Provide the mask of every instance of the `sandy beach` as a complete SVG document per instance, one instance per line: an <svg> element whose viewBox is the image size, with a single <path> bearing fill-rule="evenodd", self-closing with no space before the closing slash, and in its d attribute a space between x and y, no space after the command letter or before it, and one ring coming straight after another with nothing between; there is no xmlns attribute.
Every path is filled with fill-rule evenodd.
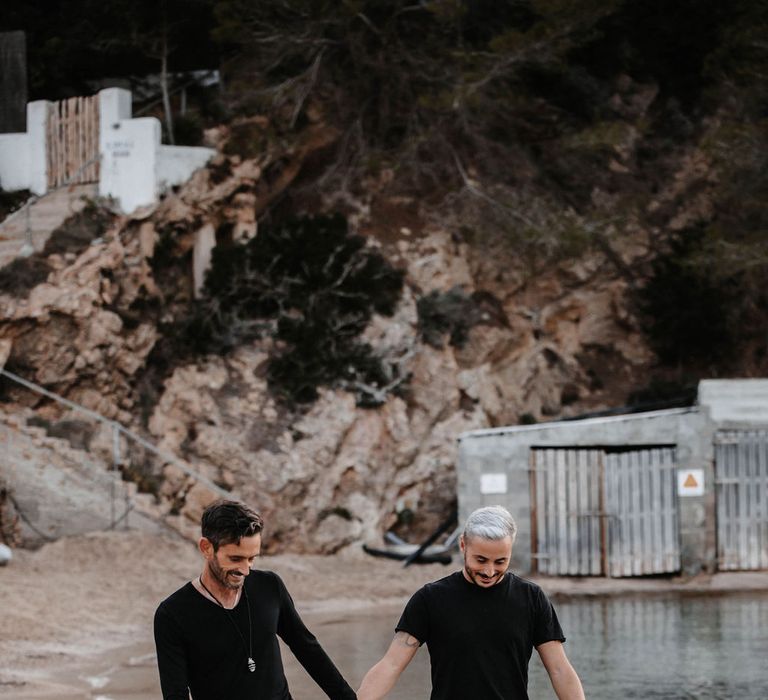
<svg viewBox="0 0 768 700"><path fill-rule="evenodd" d="M202 560L193 545L179 539L130 531L99 533L62 539L34 551L16 550L11 564L0 569L0 590L2 594L2 619L0 623L0 698L92 697L76 694L89 667L99 668L110 654L139 659L152 651L152 617L158 602L200 572ZM283 555L261 558L257 567L276 571L284 579L302 614L315 616L390 606L397 607L421 584L444 575L452 569L441 565L412 566L404 570L398 562L378 559L353 551L332 557Z"/></svg>
<svg viewBox="0 0 768 700"><path fill-rule="evenodd" d="M202 560L193 545L180 539L132 531L99 533L62 539L34 551L15 550L13 562L0 569L2 616L0 623L0 697L24 700L52 698L99 698L99 669L110 668L110 663L120 664L128 686L132 668L140 669L143 678L153 678L152 616L159 601L199 573ZM410 594L422 584L448 574L458 566L415 565L404 570L400 562L374 558L355 548L334 556L281 555L260 558L257 567L276 571L285 581L301 613L310 620L327 620L339 615L390 614L393 620ZM667 594L671 591L702 594L768 590L768 572L740 573L705 576L689 582L671 579L545 579L538 581L553 598L576 595ZM131 695L135 690L118 697L148 697L152 695Z"/></svg>

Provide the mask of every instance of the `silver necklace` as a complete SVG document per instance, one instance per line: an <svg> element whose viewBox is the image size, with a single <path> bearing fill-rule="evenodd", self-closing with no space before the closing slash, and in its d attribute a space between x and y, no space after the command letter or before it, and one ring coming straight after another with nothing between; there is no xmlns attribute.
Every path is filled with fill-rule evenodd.
<svg viewBox="0 0 768 700"><path fill-rule="evenodd" d="M248 615L248 625L249 637L248 650L247 665L250 672L255 672L256 665L252 655L252 631L251 614L249 600L244 580L242 589L246 600ZM221 602L204 584L200 575L198 580L202 587L211 597L225 612L230 621L235 628L245 647L245 639L239 627L230 613L229 609L225 608Z"/></svg>

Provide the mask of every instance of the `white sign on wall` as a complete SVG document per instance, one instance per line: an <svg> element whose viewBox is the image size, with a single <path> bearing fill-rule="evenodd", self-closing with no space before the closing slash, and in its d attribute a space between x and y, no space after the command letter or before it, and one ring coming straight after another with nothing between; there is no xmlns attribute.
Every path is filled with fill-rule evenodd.
<svg viewBox="0 0 768 700"><path fill-rule="evenodd" d="M507 475L504 473L487 473L481 475L480 484L480 491L482 495L499 494L507 494Z"/></svg>
<svg viewBox="0 0 768 700"><path fill-rule="evenodd" d="M684 470L678 470L678 496L700 496L704 495L704 471L701 469L688 469Z"/></svg>

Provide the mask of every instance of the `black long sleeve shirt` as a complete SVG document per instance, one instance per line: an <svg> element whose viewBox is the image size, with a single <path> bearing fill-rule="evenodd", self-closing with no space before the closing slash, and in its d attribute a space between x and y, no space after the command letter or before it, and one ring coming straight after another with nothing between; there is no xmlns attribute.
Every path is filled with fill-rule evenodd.
<svg viewBox="0 0 768 700"><path fill-rule="evenodd" d="M160 604L155 614L154 631L163 700L188 700L190 692L193 700L291 700L283 668L277 635L285 642L312 678L331 700L354 700L355 694L312 634L303 623L282 580L273 572L253 570L246 578L245 584L251 614L250 629L255 672L248 670L249 642L248 604L244 593L233 610L226 610L199 593L189 582Z"/></svg>

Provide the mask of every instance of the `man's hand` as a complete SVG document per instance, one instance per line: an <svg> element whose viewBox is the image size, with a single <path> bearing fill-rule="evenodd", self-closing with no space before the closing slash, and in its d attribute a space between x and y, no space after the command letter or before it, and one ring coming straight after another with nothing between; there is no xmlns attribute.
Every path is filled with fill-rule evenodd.
<svg viewBox="0 0 768 700"><path fill-rule="evenodd" d="M419 640L403 631L398 631L384 657L370 669L364 678L357 694L358 700L381 700L392 688L403 671L413 658L420 645Z"/></svg>

